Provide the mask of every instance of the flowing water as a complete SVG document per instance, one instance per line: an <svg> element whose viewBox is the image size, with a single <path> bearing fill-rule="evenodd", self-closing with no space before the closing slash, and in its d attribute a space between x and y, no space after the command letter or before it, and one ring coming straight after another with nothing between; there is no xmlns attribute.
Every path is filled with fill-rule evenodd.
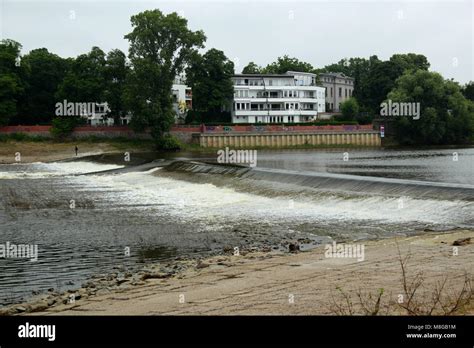
<svg viewBox="0 0 474 348"><path fill-rule="evenodd" d="M283 240L309 239L316 243L322 243L332 238L338 240L354 240L380 238L456 228L474 228L474 148L436 150L349 150L344 162L344 150L303 150L259 151L257 168L215 165L215 154L200 155L201 159L177 161L159 168L127 167L117 158L107 157L68 162L0 165L0 244L38 244L38 260L0 258L0 305L22 301L33 293L53 288L63 290L80 286L91 275L110 272L117 266L134 269L148 262L160 262L184 255L200 255L220 251L225 247L277 246ZM191 154L176 154L181 157Z"/></svg>

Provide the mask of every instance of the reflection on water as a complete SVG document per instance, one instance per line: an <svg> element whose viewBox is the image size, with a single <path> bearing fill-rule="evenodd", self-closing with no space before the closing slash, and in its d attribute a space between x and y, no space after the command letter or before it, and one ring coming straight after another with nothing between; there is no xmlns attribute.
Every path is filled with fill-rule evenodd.
<svg viewBox="0 0 474 348"><path fill-rule="evenodd" d="M473 225L473 202L424 199L417 197L404 197L402 210L398 198L364 193L359 194L309 193L309 187L293 185L291 176L287 183L262 182L255 186L249 179L239 181L228 177L205 174L184 175L159 169L146 172L82 176L77 174L118 168L124 165L102 155L99 162L76 162L0 165L0 243L37 244L39 255L37 263L19 259L0 259L0 304L16 302L36 291L44 291L50 288L62 290L77 287L93 274L111 272L117 265L132 269L148 262L159 262L183 255L201 254L221 250L227 246L277 245L284 239L309 239L324 242L329 237L344 240L384 237L396 234L412 234L424 229L441 229ZM349 150L349 162L343 162L341 150L319 151L258 151L258 167L286 169L301 171L339 173L470 184L474 184L474 149L458 149L459 161L452 162L452 150L415 151ZM185 158L191 154L174 154ZM211 158L214 154L200 154Z"/></svg>
<svg viewBox="0 0 474 348"><path fill-rule="evenodd" d="M309 171L384 177L453 183L474 184L474 148L454 148L450 149L428 150L382 150L344 149L317 151L305 150L258 151L258 167L289 169L300 171ZM343 152L348 152L349 158L348 162L343 160Z"/></svg>

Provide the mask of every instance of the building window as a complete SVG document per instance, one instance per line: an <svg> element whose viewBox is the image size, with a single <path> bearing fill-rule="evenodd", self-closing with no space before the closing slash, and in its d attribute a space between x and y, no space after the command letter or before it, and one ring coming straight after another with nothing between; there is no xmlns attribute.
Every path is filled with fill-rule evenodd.
<svg viewBox="0 0 474 348"><path fill-rule="evenodd" d="M339 97L342 97L342 89L343 88L339 87Z"/></svg>

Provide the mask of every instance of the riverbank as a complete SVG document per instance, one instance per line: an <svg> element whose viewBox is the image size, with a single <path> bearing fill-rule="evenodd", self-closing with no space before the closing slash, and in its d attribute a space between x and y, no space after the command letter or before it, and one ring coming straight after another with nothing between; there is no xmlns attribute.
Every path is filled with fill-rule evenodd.
<svg viewBox="0 0 474 348"><path fill-rule="evenodd" d="M59 294L52 292L32 302L2 309L1 314L11 315L32 313L36 315L252 315L262 314L285 315L387 314L427 314L433 306L432 314L474 315L474 306L470 284L474 268L474 230L457 230L443 233L432 233L411 237L403 237L363 242L365 253L363 262L353 258L326 258L324 245L307 252L285 253L273 251L243 252L237 256L233 255L233 250L227 250L220 255L200 260L181 259L169 264L154 264L137 273L104 275L89 281L80 289ZM410 259L404 264L405 279L402 274L400 261L405 260L408 254ZM411 302L406 300L414 292Z"/></svg>
<svg viewBox="0 0 474 348"><path fill-rule="evenodd" d="M120 153L126 151L130 152L137 151L149 151L153 149L153 145L148 141L124 141L120 139L107 141L102 141L84 140L56 142L51 140L39 139L37 141L21 140L20 141L10 140L0 142L0 164L46 162L58 161L108 153ZM15 160L18 152L21 156L19 161ZM75 146L78 146L78 156L75 155Z"/></svg>

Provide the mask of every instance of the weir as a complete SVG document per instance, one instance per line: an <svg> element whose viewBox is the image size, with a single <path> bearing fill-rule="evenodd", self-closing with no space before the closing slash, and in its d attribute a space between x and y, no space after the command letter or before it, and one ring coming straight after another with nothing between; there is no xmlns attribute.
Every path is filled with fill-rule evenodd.
<svg viewBox="0 0 474 348"><path fill-rule="evenodd" d="M271 189L275 191L284 190L289 184L299 191L325 192L360 195L380 195L392 197L401 197L406 196L419 199L474 201L474 185L445 183L388 178L327 173L303 172L269 168L252 168L243 166L224 164L226 165L199 162L195 161L176 161L162 168L166 172L177 172L193 174L207 174L231 177L241 181L264 182L271 183Z"/></svg>

